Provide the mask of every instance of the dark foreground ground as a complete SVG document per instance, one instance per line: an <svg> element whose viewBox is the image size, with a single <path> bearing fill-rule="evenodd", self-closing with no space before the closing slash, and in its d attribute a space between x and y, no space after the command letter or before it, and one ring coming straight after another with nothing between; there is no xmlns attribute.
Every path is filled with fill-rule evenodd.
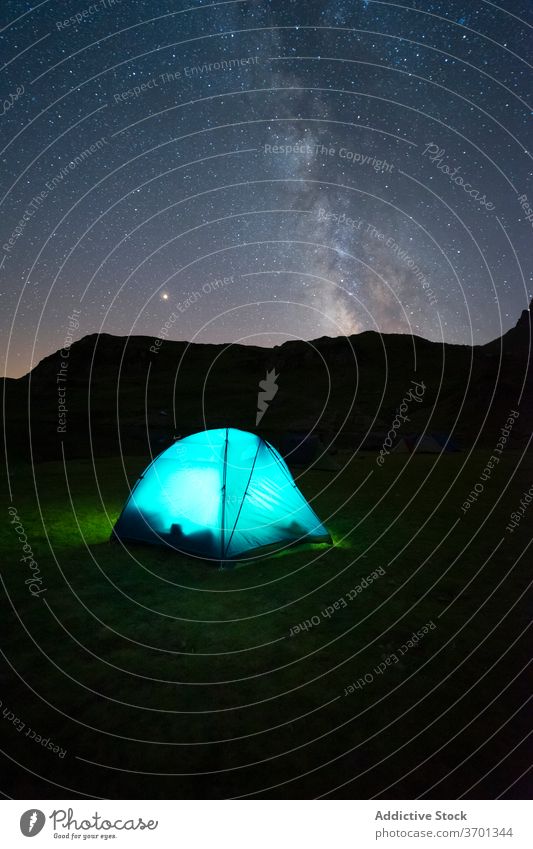
<svg viewBox="0 0 533 849"><path fill-rule="evenodd" d="M468 455L389 457L381 469L371 453L349 460L341 474L309 472L298 482L334 535L335 546L293 550L226 571L155 548L131 547L129 551L106 541L129 488L146 462L143 458L114 459L73 461L12 468L13 503L39 567L42 593L33 598L25 581L32 575L4 504L1 575L6 591L2 601L2 746L11 795L17 798L113 797L118 798L332 797L435 798L530 797L532 789L529 684L531 600L526 591L531 578L531 507L512 534L505 527L532 480L532 462L509 450L466 515L460 508L486 464L490 450ZM291 637L291 629L307 619L316 624ZM328 617L322 612L343 597L346 603ZM363 588L360 582L378 568L383 573ZM416 630L423 636L406 643Z"/></svg>

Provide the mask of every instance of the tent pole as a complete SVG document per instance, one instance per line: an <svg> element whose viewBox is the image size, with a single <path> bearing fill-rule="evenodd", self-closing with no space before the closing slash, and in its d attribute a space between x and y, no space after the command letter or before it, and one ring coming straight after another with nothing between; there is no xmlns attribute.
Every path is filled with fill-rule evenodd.
<svg viewBox="0 0 533 849"><path fill-rule="evenodd" d="M222 496L221 536L221 547L219 568L222 569L224 560L225 550L225 513L226 491L227 465L228 437L228 428L226 428L226 436L224 452L223 471Z"/></svg>

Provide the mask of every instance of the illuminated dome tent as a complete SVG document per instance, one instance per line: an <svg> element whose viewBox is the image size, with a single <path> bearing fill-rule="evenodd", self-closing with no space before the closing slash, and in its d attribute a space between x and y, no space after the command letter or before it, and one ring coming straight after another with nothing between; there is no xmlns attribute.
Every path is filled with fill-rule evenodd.
<svg viewBox="0 0 533 849"><path fill-rule="evenodd" d="M297 487L285 462L270 444L257 435L232 428L224 428L204 431L179 440L155 458L136 483L114 528L112 538L168 546L182 552L205 558L229 560L245 556L269 546L305 542L332 543L331 537Z"/></svg>

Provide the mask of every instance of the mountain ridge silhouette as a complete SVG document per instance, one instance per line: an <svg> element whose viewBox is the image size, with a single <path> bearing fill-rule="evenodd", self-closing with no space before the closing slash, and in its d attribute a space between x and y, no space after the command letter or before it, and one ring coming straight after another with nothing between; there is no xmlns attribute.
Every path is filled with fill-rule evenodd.
<svg viewBox="0 0 533 849"><path fill-rule="evenodd" d="M415 377L427 387L423 402L410 416L409 428L413 432L431 431L452 432L462 445L489 444L512 408L521 409L512 440L520 446L533 432L533 381L531 363L533 302L513 327L494 341L475 346L434 342L419 336L368 331L348 337L321 337L310 341L290 340L272 348L224 343L217 344L167 340L154 350L154 337L90 334L71 344L66 360L59 350L44 358L26 376L3 380L7 450L24 459L60 459L62 450L69 456L146 452L162 449L177 436L210 427L231 426L255 431L259 383L272 368L278 376L279 390L260 421L260 432L275 443L287 430L322 431L328 440L357 450L368 445L369 434L386 431L409 380ZM63 431L58 414L60 387L64 402Z"/></svg>

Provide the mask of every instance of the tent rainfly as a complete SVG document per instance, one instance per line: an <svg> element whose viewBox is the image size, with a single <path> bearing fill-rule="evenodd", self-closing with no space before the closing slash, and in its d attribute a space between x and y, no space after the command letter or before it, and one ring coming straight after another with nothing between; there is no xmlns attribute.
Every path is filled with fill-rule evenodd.
<svg viewBox="0 0 533 849"><path fill-rule="evenodd" d="M136 483L113 530L112 538L167 546L184 553L220 561L233 560L272 546L284 546L298 542L331 543L331 537L296 485L285 462L270 444L257 435L232 428L222 428L200 432L179 440L155 458Z"/></svg>

